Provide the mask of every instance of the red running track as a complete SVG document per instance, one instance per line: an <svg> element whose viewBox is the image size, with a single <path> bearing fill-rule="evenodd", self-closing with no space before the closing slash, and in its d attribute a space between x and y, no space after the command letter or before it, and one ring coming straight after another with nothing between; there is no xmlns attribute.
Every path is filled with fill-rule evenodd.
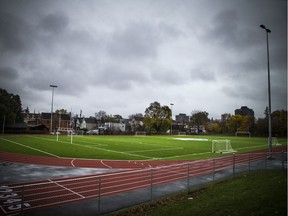
<svg viewBox="0 0 288 216"><path fill-rule="evenodd" d="M259 153L247 154L239 154L219 158L186 162L173 162L145 161L137 161L137 165L132 161L104 161L114 168L112 165L123 168L123 166L132 170L106 174L91 175L73 178L49 179L45 181L33 182L21 184L13 184L0 186L0 215L16 215L22 210L26 212L42 209L42 208L94 198L99 198L101 197L143 188L159 185L201 175L208 174L231 167L234 165L247 164L267 157L266 153L257 152ZM82 163L90 167L97 164L101 168L105 168L101 161L87 160L78 163ZM30 158L40 160L42 165L46 160L51 162L51 158L33 156L28 156L26 160L32 162ZM58 164L70 166L73 159L67 159L56 159ZM12 156L20 156L17 154L9 154L11 158L10 162L20 162L20 159ZM0 153L1 159L6 153ZM277 148L278 151L284 148ZM147 168L139 169L143 167Z"/></svg>

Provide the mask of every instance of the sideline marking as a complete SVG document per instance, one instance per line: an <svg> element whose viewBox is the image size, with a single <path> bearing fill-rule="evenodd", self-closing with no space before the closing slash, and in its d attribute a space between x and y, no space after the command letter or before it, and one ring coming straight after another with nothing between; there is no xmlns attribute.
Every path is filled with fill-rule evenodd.
<svg viewBox="0 0 288 216"><path fill-rule="evenodd" d="M188 156L199 155L208 154L213 152L204 152L202 153L196 153L192 154L180 155L168 157L159 158L157 159L161 159L174 158Z"/></svg>
<svg viewBox="0 0 288 216"><path fill-rule="evenodd" d="M85 198L85 197L78 193L60 184L50 179L49 180L50 182L55 184L71 192L72 193L77 195L81 197L81 198Z"/></svg>
<svg viewBox="0 0 288 216"><path fill-rule="evenodd" d="M208 139L200 138L172 138L176 140L189 141L210 141Z"/></svg>
<svg viewBox="0 0 288 216"><path fill-rule="evenodd" d="M250 146L248 147L236 148L237 149L235 150L240 149L253 148L262 146L266 146L266 144L261 144L263 145Z"/></svg>
<svg viewBox="0 0 288 216"><path fill-rule="evenodd" d="M141 153L142 152L157 151L165 151L176 150L185 149L182 147L177 147L173 148L168 148L156 149L146 150L132 151L126 151L129 152L133 153L137 152Z"/></svg>
<svg viewBox="0 0 288 216"><path fill-rule="evenodd" d="M107 167L112 169L113 167L110 166L104 163L102 159L101 161L101 165L102 164Z"/></svg>
<svg viewBox="0 0 288 216"><path fill-rule="evenodd" d="M17 142L2 138L0 138L1 139L5 141L13 143L21 146L24 147L37 151L38 151L45 154L50 155L54 157L60 158L60 156L47 152L42 150L38 149L28 146L25 145Z"/></svg>
<svg viewBox="0 0 288 216"><path fill-rule="evenodd" d="M124 154L134 156L140 157L148 159L153 159L153 158L141 155L129 153L119 151L111 150L103 148L91 146L83 145L84 144L69 143L71 142L58 141L58 142L67 144L72 145L74 145L88 148L102 150L102 151L113 152L119 154ZM37 137L34 137L32 138L42 139L52 141L54 140ZM60 158L63 158L61 157L57 156Z"/></svg>

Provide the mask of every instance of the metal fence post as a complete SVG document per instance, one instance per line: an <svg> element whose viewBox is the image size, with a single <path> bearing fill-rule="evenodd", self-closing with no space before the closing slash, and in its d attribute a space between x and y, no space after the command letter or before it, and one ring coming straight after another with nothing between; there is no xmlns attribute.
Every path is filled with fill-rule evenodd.
<svg viewBox="0 0 288 216"><path fill-rule="evenodd" d="M153 168L151 168L150 171L150 200L154 199L153 198Z"/></svg>
<svg viewBox="0 0 288 216"><path fill-rule="evenodd" d="M267 160L269 156L269 153L266 153L265 162L265 170L267 170Z"/></svg>
<svg viewBox="0 0 288 216"><path fill-rule="evenodd" d="M213 158L213 183L215 180L215 158Z"/></svg>
<svg viewBox="0 0 288 216"><path fill-rule="evenodd" d="M251 158L251 153L248 153L248 172L250 172L251 166L250 162Z"/></svg>
<svg viewBox="0 0 288 216"><path fill-rule="evenodd" d="M190 184L189 180L190 182L190 164L188 161L187 166L188 166L187 169L188 169L187 172L188 170L187 177L187 193L189 196L189 190Z"/></svg>
<svg viewBox="0 0 288 216"><path fill-rule="evenodd" d="M283 150L282 152L282 160L281 158L282 162L282 169L284 172L285 169L284 165L285 155Z"/></svg>
<svg viewBox="0 0 288 216"><path fill-rule="evenodd" d="M235 153L233 153L233 178L235 175L235 157L236 157Z"/></svg>
<svg viewBox="0 0 288 216"><path fill-rule="evenodd" d="M100 216L101 212L100 214L101 200L101 176L99 176L98 179L98 211L97 215L99 215Z"/></svg>
<svg viewBox="0 0 288 216"><path fill-rule="evenodd" d="M21 204L20 215L23 215L24 203L24 185L22 185L21 190Z"/></svg>

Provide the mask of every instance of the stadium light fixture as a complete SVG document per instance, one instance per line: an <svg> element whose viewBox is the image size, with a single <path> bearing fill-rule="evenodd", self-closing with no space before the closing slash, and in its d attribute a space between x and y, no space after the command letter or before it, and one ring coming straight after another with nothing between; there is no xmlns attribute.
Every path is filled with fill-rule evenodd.
<svg viewBox="0 0 288 216"><path fill-rule="evenodd" d="M54 93L54 89L58 87L59 86L54 85L50 85L50 86L52 89L52 97L51 110L51 114L50 129L50 133L52 133L52 129L54 128L52 128L53 114L53 103Z"/></svg>
<svg viewBox="0 0 288 216"><path fill-rule="evenodd" d="M271 95L270 78L270 70L269 53L269 44L268 33L271 33L271 30L267 28L262 24L259 26L266 31L267 50L267 59L268 77L268 115L269 133L268 143L269 149L269 158L272 158L272 128L271 111Z"/></svg>
<svg viewBox="0 0 288 216"><path fill-rule="evenodd" d="M172 113L172 106L175 104L171 103L170 102L171 108L171 128L170 133L172 136L172 126L173 122Z"/></svg>

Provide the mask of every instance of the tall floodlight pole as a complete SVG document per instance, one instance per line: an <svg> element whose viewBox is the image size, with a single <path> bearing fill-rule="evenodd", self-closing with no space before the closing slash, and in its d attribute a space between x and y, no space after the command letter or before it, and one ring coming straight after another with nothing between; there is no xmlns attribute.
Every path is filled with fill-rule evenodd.
<svg viewBox="0 0 288 216"><path fill-rule="evenodd" d="M51 114L50 129L50 133L52 133L52 128L53 114L53 104L54 92L54 88L55 88L59 87L55 85L50 85L50 86L52 89L52 97L51 110Z"/></svg>
<svg viewBox="0 0 288 216"><path fill-rule="evenodd" d="M172 115L173 117L172 112L172 106L175 104L171 103L170 102L171 108L171 128L170 133L172 136L172 128L173 120Z"/></svg>
<svg viewBox="0 0 288 216"><path fill-rule="evenodd" d="M269 53L269 46L268 33L271 33L271 30L267 28L266 28L263 24L259 26L266 31L267 50L267 59L268 77L268 109L269 133L268 143L269 147L269 158L273 157L272 156L272 129L271 112L271 95L270 78L270 70Z"/></svg>

